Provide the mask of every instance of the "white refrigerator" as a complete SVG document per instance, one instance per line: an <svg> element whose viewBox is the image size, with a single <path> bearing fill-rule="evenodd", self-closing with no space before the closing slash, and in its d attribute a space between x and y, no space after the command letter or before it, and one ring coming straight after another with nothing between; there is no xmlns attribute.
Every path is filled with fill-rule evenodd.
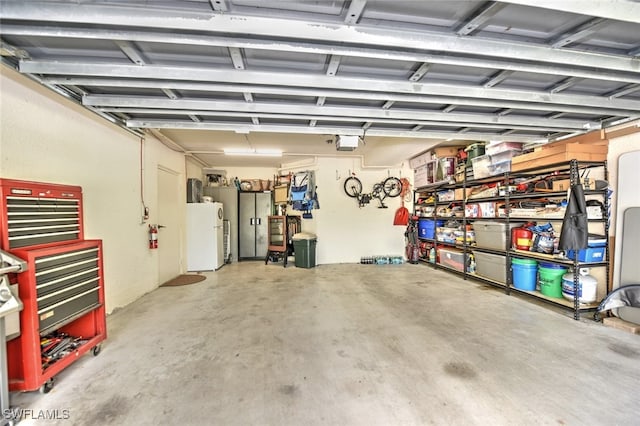
<svg viewBox="0 0 640 426"><path fill-rule="evenodd" d="M223 266L224 262L223 235L223 203L187 203L187 271L201 271L216 270Z"/></svg>

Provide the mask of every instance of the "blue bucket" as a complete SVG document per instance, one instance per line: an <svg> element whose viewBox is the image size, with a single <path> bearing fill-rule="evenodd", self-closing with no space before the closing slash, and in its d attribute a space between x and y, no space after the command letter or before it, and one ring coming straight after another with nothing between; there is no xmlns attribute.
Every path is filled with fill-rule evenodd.
<svg viewBox="0 0 640 426"><path fill-rule="evenodd" d="M512 260L513 280L513 284L515 288L526 291L536 291L537 275L537 262L534 260L520 259L514 258Z"/></svg>

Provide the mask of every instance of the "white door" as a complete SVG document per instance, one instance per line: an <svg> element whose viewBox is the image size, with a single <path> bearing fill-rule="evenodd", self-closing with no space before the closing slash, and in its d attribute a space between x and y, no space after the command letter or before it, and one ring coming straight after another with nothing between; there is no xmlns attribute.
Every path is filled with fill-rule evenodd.
<svg viewBox="0 0 640 426"><path fill-rule="evenodd" d="M181 273L181 266L180 261L182 256L180 212L185 200L179 200L180 190L180 177L179 173L163 167L159 166L157 178L158 197L157 202L158 209L157 216L157 223L160 227L158 235L158 247L157 251L158 259L158 275L159 285L173 279Z"/></svg>

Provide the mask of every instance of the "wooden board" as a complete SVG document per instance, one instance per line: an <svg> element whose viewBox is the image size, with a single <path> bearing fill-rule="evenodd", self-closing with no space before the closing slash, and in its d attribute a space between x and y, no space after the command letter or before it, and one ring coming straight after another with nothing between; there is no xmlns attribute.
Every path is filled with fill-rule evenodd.
<svg viewBox="0 0 640 426"><path fill-rule="evenodd" d="M640 334L640 325L638 325L625 321L620 318L614 317L604 317L603 320L603 325L614 328L629 332L633 334Z"/></svg>
<svg viewBox="0 0 640 426"><path fill-rule="evenodd" d="M573 159L580 161L606 161L608 154L571 152L565 152L547 156L542 156L542 152L535 152L518 156L512 158L512 162L511 171L513 172L531 168L540 167L547 165L569 161Z"/></svg>
<svg viewBox="0 0 640 426"><path fill-rule="evenodd" d="M594 145L575 143L569 143L565 144L549 146L546 145L538 148L534 151L546 156L565 152L584 153L608 154L608 145Z"/></svg>

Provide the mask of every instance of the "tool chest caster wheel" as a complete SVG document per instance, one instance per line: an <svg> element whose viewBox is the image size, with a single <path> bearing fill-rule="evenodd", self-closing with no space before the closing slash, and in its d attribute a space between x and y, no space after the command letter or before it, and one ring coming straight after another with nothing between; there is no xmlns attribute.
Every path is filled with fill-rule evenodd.
<svg viewBox="0 0 640 426"><path fill-rule="evenodd" d="M52 378L48 380L39 388L40 393L45 394L49 393L53 388L54 386L54 382L53 378Z"/></svg>
<svg viewBox="0 0 640 426"><path fill-rule="evenodd" d="M100 354L101 350L101 344L94 346L91 351L93 355L94 356L98 356Z"/></svg>

